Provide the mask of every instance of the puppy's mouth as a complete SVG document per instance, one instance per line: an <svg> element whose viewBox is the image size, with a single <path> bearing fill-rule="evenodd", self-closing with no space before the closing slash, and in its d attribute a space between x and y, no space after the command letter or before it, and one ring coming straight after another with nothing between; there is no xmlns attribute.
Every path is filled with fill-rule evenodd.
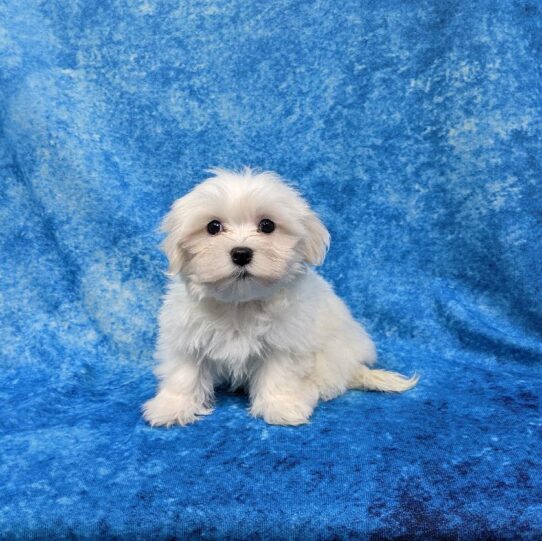
<svg viewBox="0 0 542 541"><path fill-rule="evenodd" d="M243 270L235 276L236 280L245 280L253 276L251 274L250 272L246 270Z"/></svg>

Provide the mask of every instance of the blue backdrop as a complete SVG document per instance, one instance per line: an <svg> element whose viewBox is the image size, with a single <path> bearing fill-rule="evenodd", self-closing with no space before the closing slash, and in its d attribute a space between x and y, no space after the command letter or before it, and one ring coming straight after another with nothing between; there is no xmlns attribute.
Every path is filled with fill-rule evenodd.
<svg viewBox="0 0 542 541"><path fill-rule="evenodd" d="M12 1L2 2L0 38L1 141L0 254L0 537L164 538L168 537L329 539L335 537L538 537L542 535L542 365L542 192L542 4L524 1L246 1ZM272 427L247 416L244 396L220 393L215 413L189 428L151 429L141 419L139 406L153 394L152 354L166 262L158 250L157 225L171 202L203 178L208 166L236 168L244 164L277 171L298 186L327 223L333 243L322 272L377 340L381 366L422 375L418 388L402 396L352 392L317 409L310 425L297 428Z"/></svg>

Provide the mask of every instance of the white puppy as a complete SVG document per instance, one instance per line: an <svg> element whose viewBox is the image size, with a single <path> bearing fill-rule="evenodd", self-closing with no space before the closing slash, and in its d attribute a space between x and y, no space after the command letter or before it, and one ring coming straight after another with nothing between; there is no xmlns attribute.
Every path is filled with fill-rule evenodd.
<svg viewBox="0 0 542 541"><path fill-rule="evenodd" d="M400 392L415 386L417 378L408 379L397 373L367 368L377 359L374 344L327 282L309 267L323 262L330 240L328 231L300 195L273 173L258 173L246 168L241 174L213 168L214 176L174 203L162 224L167 236L162 246L169 260L170 283L159 318L159 334L156 357L159 363L155 372L161 383L157 395L144 405L144 417L153 426L191 423L211 411L215 385L226 382L235 388L244 387L250 393L250 413L272 424L295 425L306 423L319 399L328 400L352 388L371 390Z"/></svg>

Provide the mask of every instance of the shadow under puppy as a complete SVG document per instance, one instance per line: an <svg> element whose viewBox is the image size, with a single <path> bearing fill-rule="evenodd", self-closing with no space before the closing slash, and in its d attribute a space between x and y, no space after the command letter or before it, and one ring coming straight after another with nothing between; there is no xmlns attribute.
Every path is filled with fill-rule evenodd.
<svg viewBox="0 0 542 541"><path fill-rule="evenodd" d="M162 246L169 260L170 282L159 317L159 334L156 355L158 363L155 372L160 382L157 395L143 405L144 418L153 426L186 425L211 412L215 386L225 382L234 387L247 387L250 398L250 413L272 424L297 425L307 422L319 399L329 400L352 388L379 391L402 392L414 386L418 378L408 379L397 373L367 368L377 360L373 341L333 291L330 285L310 267L322 263L330 241L328 230L298 193L273 173L247 170L239 173L218 169L212 169L213 176L175 202L163 221L163 230L168 234Z"/></svg>

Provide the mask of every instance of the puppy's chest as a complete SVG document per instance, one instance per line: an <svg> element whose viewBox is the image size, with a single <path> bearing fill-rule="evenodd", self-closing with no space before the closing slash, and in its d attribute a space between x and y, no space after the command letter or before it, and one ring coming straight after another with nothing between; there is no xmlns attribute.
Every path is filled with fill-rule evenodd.
<svg viewBox="0 0 542 541"><path fill-rule="evenodd" d="M200 354L210 360L220 363L245 363L251 358L262 356L271 346L278 322L274 319L272 314L266 313L256 307L246 307L240 306L226 310L215 310L207 311L196 324L197 329L194 329L199 338L197 346Z"/></svg>

